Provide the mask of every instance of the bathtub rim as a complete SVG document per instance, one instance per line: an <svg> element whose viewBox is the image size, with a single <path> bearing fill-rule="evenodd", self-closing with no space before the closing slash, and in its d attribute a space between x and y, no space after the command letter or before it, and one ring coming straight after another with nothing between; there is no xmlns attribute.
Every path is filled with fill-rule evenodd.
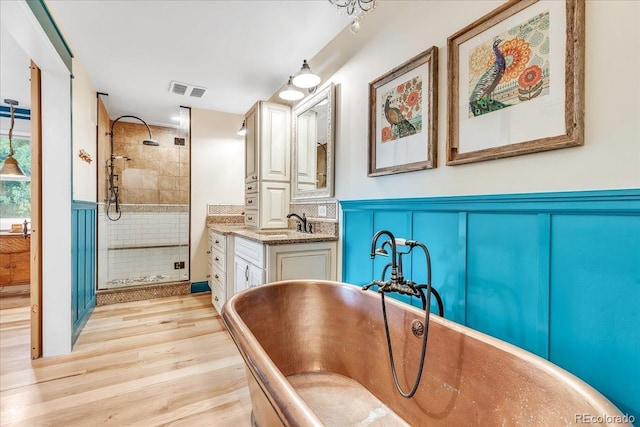
<svg viewBox="0 0 640 427"><path fill-rule="evenodd" d="M336 287L355 292L363 292L359 286L343 282L324 280L286 280L266 284L244 290L232 296L222 307L221 316L248 369L280 419L295 425L302 419L309 426L324 426L322 422L291 385L283 374L267 354L260 343L235 309L236 303L257 288L304 285L318 285ZM594 414L619 417L625 416L611 401L595 388L580 378L554 363L520 347L453 321L431 313L429 322L436 322L468 337L488 344L517 357L563 382L592 406ZM391 298L385 298L385 303L393 305L423 319L424 311L401 301ZM368 291L373 297L382 298L376 291ZM247 349L255 349L254 358L249 355Z"/></svg>

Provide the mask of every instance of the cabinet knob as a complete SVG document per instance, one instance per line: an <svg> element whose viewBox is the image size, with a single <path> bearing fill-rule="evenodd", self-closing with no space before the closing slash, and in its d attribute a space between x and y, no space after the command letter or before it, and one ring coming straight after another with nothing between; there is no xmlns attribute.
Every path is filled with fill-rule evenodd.
<svg viewBox="0 0 640 427"><path fill-rule="evenodd" d="M221 243L220 242L220 241L216 239L215 242L217 244Z"/></svg>
<svg viewBox="0 0 640 427"><path fill-rule="evenodd" d="M252 221L254 218L255 217L249 216L246 218L250 221Z"/></svg>
<svg viewBox="0 0 640 427"><path fill-rule="evenodd" d="M208 278L209 278L212 276L209 274L205 276Z"/></svg>
<svg viewBox="0 0 640 427"><path fill-rule="evenodd" d="M246 203L251 204L253 203L253 200L247 200L249 201Z"/></svg>
<svg viewBox="0 0 640 427"><path fill-rule="evenodd" d="M250 186L246 188L249 190L252 190L253 188L254 187Z"/></svg>
<svg viewBox="0 0 640 427"><path fill-rule="evenodd" d="M249 278L249 267L247 264L245 271L245 278L248 282Z"/></svg>
<svg viewBox="0 0 640 427"><path fill-rule="evenodd" d="M219 261L219 257L216 256L215 259L215 261Z"/></svg>
<svg viewBox="0 0 640 427"><path fill-rule="evenodd" d="M212 252L209 250L205 252L208 254L209 254Z"/></svg>
<svg viewBox="0 0 640 427"><path fill-rule="evenodd" d="M219 275L217 274L216 273L214 277L217 279L219 279Z"/></svg>
<svg viewBox="0 0 640 427"><path fill-rule="evenodd" d="M219 301L218 296L214 296L214 300L217 301Z"/></svg>
<svg viewBox="0 0 640 427"><path fill-rule="evenodd" d="M252 178L252 179L256 180L254 179L257 179L257 175L253 175Z"/></svg>

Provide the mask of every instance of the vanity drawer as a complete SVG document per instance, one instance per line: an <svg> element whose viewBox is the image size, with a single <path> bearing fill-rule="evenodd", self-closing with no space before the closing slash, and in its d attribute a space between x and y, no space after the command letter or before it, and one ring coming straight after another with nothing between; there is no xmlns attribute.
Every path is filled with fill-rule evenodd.
<svg viewBox="0 0 640 427"><path fill-rule="evenodd" d="M257 227L258 223L258 211L256 210L246 210L245 215L245 223L248 227L249 226Z"/></svg>
<svg viewBox="0 0 640 427"><path fill-rule="evenodd" d="M236 237L235 242L235 255L240 257L253 264L259 268L264 269L264 247L262 243L257 242L250 240Z"/></svg>
<svg viewBox="0 0 640 427"><path fill-rule="evenodd" d="M254 209L258 208L259 204L259 197L258 193L255 193L251 194L247 194L245 197L245 209L247 210Z"/></svg>
<svg viewBox="0 0 640 427"><path fill-rule="evenodd" d="M215 286L215 285L219 286L222 290L226 290L226 273L221 270L214 267L211 270L211 277L209 278L211 283Z"/></svg>
<svg viewBox="0 0 640 427"><path fill-rule="evenodd" d="M252 182L245 184L245 193L247 194L252 193L256 193L258 192L258 188L259 186L257 181L253 181L255 182Z"/></svg>
<svg viewBox="0 0 640 427"><path fill-rule="evenodd" d="M226 247L226 236L214 232L210 232L209 234L210 242L209 242L212 249L216 249L222 253L225 253Z"/></svg>
<svg viewBox="0 0 640 427"><path fill-rule="evenodd" d="M214 307L218 312L220 314L223 306L226 301L226 293L223 288L214 282L212 282L212 288L211 297L212 303Z"/></svg>
<svg viewBox="0 0 640 427"><path fill-rule="evenodd" d="M213 269L217 268L221 271L226 271L226 256L224 253L220 252L217 250L213 250L210 256L211 261L211 265Z"/></svg>

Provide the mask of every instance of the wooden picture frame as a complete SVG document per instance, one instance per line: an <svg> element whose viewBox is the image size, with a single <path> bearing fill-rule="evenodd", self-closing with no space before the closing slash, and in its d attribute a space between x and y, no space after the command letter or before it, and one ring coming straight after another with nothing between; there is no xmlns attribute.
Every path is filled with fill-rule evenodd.
<svg viewBox="0 0 640 427"><path fill-rule="evenodd" d="M368 175L370 177L434 168L437 166L437 114L438 48L433 46L373 81L369 85L369 130Z"/></svg>
<svg viewBox="0 0 640 427"><path fill-rule="evenodd" d="M449 37L447 42L448 52L448 100L447 165L456 165L583 145L584 137L585 0L544 1L534 0L511 0Z"/></svg>

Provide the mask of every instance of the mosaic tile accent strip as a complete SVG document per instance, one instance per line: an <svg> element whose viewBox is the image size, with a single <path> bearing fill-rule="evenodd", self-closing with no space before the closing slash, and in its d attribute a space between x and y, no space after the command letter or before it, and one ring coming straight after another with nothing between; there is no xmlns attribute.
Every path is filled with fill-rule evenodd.
<svg viewBox="0 0 640 427"><path fill-rule="evenodd" d="M176 212L189 213L189 205L175 204L119 204L120 208L123 213L153 213ZM99 206L100 211L105 212L106 204L101 202Z"/></svg>
<svg viewBox="0 0 640 427"><path fill-rule="evenodd" d="M154 285L136 286L113 290L97 291L96 296L96 305L99 306L150 299L172 296L187 295L191 293L191 284L188 280L183 282L167 283L159 285Z"/></svg>
<svg viewBox="0 0 640 427"><path fill-rule="evenodd" d="M314 219L314 221L331 222L338 222L338 209L336 200L321 200L323 201L311 202L306 201L298 203L290 203L290 211L302 215L303 212L308 218ZM322 217L318 216L318 210L321 206L326 208L326 216Z"/></svg>
<svg viewBox="0 0 640 427"><path fill-rule="evenodd" d="M208 226L212 224L244 224L244 215L208 215L206 221L206 225Z"/></svg>
<svg viewBox="0 0 640 427"><path fill-rule="evenodd" d="M244 205L227 205L211 204L207 204L207 215L242 215L244 211Z"/></svg>

